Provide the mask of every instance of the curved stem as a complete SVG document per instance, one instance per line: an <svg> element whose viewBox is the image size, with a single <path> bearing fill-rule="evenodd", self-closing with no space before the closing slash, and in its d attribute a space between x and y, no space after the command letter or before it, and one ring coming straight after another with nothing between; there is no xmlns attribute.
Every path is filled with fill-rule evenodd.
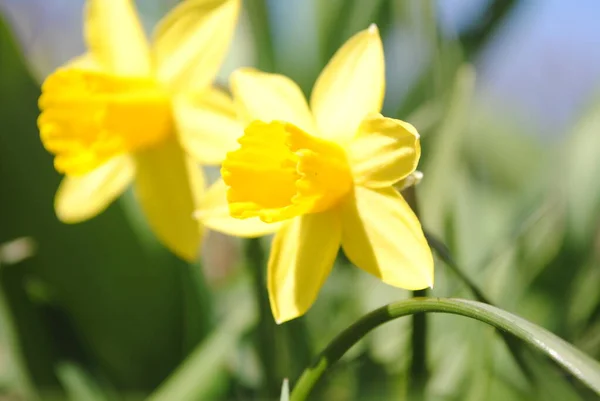
<svg viewBox="0 0 600 401"><path fill-rule="evenodd" d="M366 315L336 337L318 357L314 364L305 370L293 390L291 396L291 401L301 401L305 399L326 370L342 357L344 353L369 332L380 325L397 318L414 314L427 312L457 314L478 320L515 336L541 351L593 389L596 393L600 394L600 364L551 333L521 318L487 304L474 301L459 299L427 298L413 298L408 300L393 303L378 309ZM572 363L575 357L578 363Z"/></svg>

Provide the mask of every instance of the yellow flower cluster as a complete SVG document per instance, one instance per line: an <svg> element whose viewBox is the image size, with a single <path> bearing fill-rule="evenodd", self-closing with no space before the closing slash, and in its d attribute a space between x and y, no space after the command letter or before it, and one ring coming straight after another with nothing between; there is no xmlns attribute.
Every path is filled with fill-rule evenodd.
<svg viewBox="0 0 600 401"><path fill-rule="evenodd" d="M84 22L88 52L55 71L43 84L38 123L43 144L54 156L55 169L66 175L56 194L55 207L59 219L70 224L88 219L100 213L131 184L150 226L162 243L183 259L195 260L205 227L236 236L253 237L275 233L268 265L268 288L272 310L277 323L303 315L315 300L341 247L352 263L391 285L410 290L433 286L433 260L417 218L394 186L412 179L420 157L419 134L411 124L380 115L385 88L383 47L376 25L354 35L337 52L317 79L308 103L297 85L284 76L241 67L229 79L232 96L212 85L230 43L240 7L240 0L185 0L160 22L150 42L146 39L131 0L87 0ZM207 189L199 165L222 165L222 179Z"/></svg>

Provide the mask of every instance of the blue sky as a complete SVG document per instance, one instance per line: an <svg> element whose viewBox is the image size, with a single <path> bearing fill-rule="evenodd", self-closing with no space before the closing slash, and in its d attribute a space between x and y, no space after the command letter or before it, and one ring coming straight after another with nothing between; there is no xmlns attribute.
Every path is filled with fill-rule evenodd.
<svg viewBox="0 0 600 401"><path fill-rule="evenodd" d="M533 118L539 121L541 128L549 134L556 134L567 128L578 112L600 89L600 0L580 0L569 2L562 0L525 0L518 6L509 22L503 27L483 54L478 64L482 92L488 96L498 98L532 114Z"/></svg>
<svg viewBox="0 0 600 401"><path fill-rule="evenodd" d="M501 27L476 64L479 73L478 86L480 96L502 107L510 106L514 111L536 121L543 132L552 135L563 132L600 85L600 0L578 0L571 2L560 0L521 0L507 23ZM34 72L40 79L58 65L82 51L81 26L80 16L83 0L0 0L0 11L8 17L31 63ZM438 0L438 13L443 31L450 32L461 29L479 16L481 9L490 0ZM299 43L314 43L314 40L298 41L298 29L289 29L298 25L298 18L310 16L310 12L296 4L293 13L288 12L290 7L273 7L272 12L278 16L275 28L279 30L275 42L277 48L298 54ZM177 0L143 0L141 10L145 24L149 27ZM406 34L404 42L388 50L388 62L393 62L396 70L403 60L403 50L419 38ZM406 67L406 74L419 67L419 60L413 60L413 64Z"/></svg>

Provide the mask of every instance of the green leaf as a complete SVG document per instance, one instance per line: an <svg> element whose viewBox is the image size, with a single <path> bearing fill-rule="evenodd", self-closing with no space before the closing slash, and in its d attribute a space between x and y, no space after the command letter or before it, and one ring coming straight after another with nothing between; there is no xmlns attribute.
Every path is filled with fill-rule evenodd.
<svg viewBox="0 0 600 401"><path fill-rule="evenodd" d="M454 314L464 316L481 321L513 335L549 357L595 392L600 395L600 363L582 352L570 344L548 331L526 320L501 309L479 302L460 299L428 298L415 298L393 303L373 311L356 322L334 339L311 366L306 369L293 390L291 396L292 401L304 401L316 383L330 366L342 357L347 350L374 328L391 320L404 316L427 312Z"/></svg>
<svg viewBox="0 0 600 401"><path fill-rule="evenodd" d="M600 149L600 107L600 101L595 101L576 125L567 142L564 146L566 159L563 164L566 168L564 172L563 183L565 193L567 197L567 208L569 227L576 240L584 245L592 241L594 233L597 229L598 215L600 208L600 188L597 184L597 178L600 173L600 158L598 158L598 149Z"/></svg>
<svg viewBox="0 0 600 401"><path fill-rule="evenodd" d="M0 343L7 355L5 364L10 367L7 372L2 373L2 385L19 394L24 398L32 400L38 400L39 396L34 388L32 378L28 370L27 361L22 352L21 338L13 315L8 305L8 295L4 288L12 283L9 276L14 276L14 272L8 271L9 265L17 264L32 255L35 247L33 242L28 236L0 244ZM18 265L13 267L19 277L21 272ZM5 280L8 272L9 280Z"/></svg>
<svg viewBox="0 0 600 401"><path fill-rule="evenodd" d="M175 400L182 401L191 400L213 399L210 394L218 380L224 366L242 337L256 321L256 312L248 308L240 307L229 315L226 321L222 324L203 342L194 350L188 358L155 392L151 394L147 401L168 401Z"/></svg>

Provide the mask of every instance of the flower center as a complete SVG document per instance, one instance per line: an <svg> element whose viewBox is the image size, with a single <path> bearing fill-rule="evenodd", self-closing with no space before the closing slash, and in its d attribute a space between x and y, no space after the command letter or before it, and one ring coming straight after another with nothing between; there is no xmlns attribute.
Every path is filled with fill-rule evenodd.
<svg viewBox="0 0 600 401"><path fill-rule="evenodd" d="M167 95L153 80L145 78L121 77L99 72L71 68L59 70L47 78L42 87L42 94L39 101L41 112L38 122L42 141L46 149L55 154L54 166L58 171L70 175L79 175L87 173L117 155L142 149L162 141L173 132L173 120L170 101Z"/></svg>
<svg viewBox="0 0 600 401"><path fill-rule="evenodd" d="M236 218L258 217L268 223L288 219L299 215L324 211L335 205L352 187L352 176L345 152L339 145L310 135L292 124L276 121L269 123L255 121L247 127L243 136L239 139L240 149L228 153L222 168L222 175L225 182L229 187L227 196L231 215Z"/></svg>

